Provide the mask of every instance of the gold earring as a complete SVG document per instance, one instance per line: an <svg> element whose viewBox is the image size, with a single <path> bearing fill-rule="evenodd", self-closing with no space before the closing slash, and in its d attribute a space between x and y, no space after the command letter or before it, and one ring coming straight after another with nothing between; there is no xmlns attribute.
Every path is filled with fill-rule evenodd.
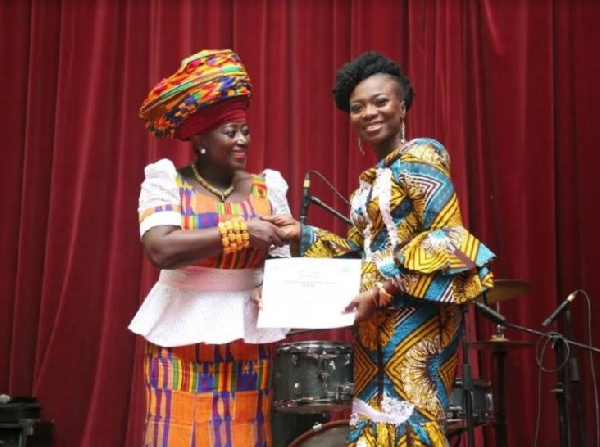
<svg viewBox="0 0 600 447"><path fill-rule="evenodd" d="M404 119L401 124L400 141L401 143L405 143L405 124Z"/></svg>
<svg viewBox="0 0 600 447"><path fill-rule="evenodd" d="M358 147L361 154L364 155L364 151L362 145L362 140L358 137L357 136Z"/></svg>

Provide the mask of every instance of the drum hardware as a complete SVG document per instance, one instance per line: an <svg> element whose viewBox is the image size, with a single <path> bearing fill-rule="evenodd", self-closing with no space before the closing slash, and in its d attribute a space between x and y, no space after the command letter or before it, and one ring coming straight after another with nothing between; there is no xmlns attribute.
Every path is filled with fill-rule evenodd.
<svg viewBox="0 0 600 447"><path fill-rule="evenodd" d="M496 315L482 312L482 315L496 323L496 333L491 336L490 340L470 343L470 346L476 349L491 351L496 364L496 394L498 398L496 417L494 423L497 447L506 447L507 441L505 402L505 361L508 350L531 347L533 343L518 341L511 341L504 335L506 320L499 312L499 303L513 299L528 292L531 286L528 282L522 280L498 279L494 281L494 287L484 292L476 301L485 305L496 304ZM480 304L476 303L482 311Z"/></svg>
<svg viewBox="0 0 600 447"><path fill-rule="evenodd" d="M494 421L494 401L490 383L479 379L473 379L473 389L471 393L472 410L472 420L474 428L481 425L486 425ZM450 403L448 411L446 415L446 433L451 434L457 431L466 429L467 412L464 404L463 379L458 376L454 382L453 392L449 396Z"/></svg>
<svg viewBox="0 0 600 447"><path fill-rule="evenodd" d="M349 383L345 385L339 385L334 392L330 391L327 392L327 398L335 400L352 400L354 393L354 383Z"/></svg>
<svg viewBox="0 0 600 447"><path fill-rule="evenodd" d="M352 401L353 381L353 363L352 346L346 343L309 341L305 342L287 343L279 346L275 362L274 389L273 407L275 411L304 414L339 411L348 409Z"/></svg>

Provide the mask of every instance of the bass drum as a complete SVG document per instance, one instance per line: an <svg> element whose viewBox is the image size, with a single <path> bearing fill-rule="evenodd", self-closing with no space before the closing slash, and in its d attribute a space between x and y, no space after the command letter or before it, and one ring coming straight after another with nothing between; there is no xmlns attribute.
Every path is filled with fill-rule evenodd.
<svg viewBox="0 0 600 447"><path fill-rule="evenodd" d="M288 447L345 447L348 432L349 420L340 420L320 425L316 425L310 430L297 437Z"/></svg>
<svg viewBox="0 0 600 447"><path fill-rule="evenodd" d="M273 411L271 415L271 419L273 447L289 447L291 442L304 433L315 427L321 426L330 421L330 415L325 413L313 414L306 414L286 413Z"/></svg>

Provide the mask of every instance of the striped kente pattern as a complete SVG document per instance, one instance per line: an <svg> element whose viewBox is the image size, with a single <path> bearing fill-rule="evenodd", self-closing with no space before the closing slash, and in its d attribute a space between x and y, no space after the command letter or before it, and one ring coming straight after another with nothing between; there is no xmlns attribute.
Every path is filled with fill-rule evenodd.
<svg viewBox="0 0 600 447"><path fill-rule="evenodd" d="M240 216L247 220L255 218L259 215L272 215L272 208L268 198L266 183L263 177L255 175L251 192L248 198L238 203L222 203L214 197L201 194L196 189L179 174L176 179L181 199L181 206L175 207L171 205L159 206L148 210L140 217L140 221L155 212L171 211L172 210L181 212L181 229L203 229L216 227L220 221L227 220L234 216ZM207 267L229 269L261 267L267 254L251 247L233 254L221 255L201 261L197 265Z"/></svg>
<svg viewBox="0 0 600 447"><path fill-rule="evenodd" d="M271 394L269 388L269 371L274 351L274 345L252 345L238 341L224 345L195 345L173 348L164 348L148 343L145 360L146 396L149 410L146 416L145 447L212 447L245 446L266 447L271 445L271 429L270 420Z"/></svg>
<svg viewBox="0 0 600 447"><path fill-rule="evenodd" d="M272 445L270 420L272 396L269 387L269 372L274 354L274 345L245 344L241 340L229 344L217 345L199 344L174 348L164 348L148 343L145 364L147 410L144 447L268 447ZM149 213L174 210L182 213L181 229L202 229L216 227L218 222L238 215L248 219L272 213L264 177L254 176L252 189L248 198L239 203L221 203L215 198L201 194L178 173L177 179L181 200L181 207L151 209ZM262 266L267 254L254 249L248 249L226 256L221 255L202 261L198 265L225 269L252 268Z"/></svg>

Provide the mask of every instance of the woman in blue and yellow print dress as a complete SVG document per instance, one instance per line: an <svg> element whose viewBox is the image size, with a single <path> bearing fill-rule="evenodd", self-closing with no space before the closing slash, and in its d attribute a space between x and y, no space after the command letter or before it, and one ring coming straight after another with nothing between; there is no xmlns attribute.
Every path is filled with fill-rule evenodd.
<svg viewBox="0 0 600 447"><path fill-rule="evenodd" d="M422 138L404 141L404 117L412 103L413 91L409 80L394 62L379 54L369 52L352 61L338 71L334 93L338 108L347 112L359 138L373 148L379 160L375 166L362 173L351 201L352 226L346 238L309 226L302 226L283 217L275 217L270 220L286 229L290 238L299 241L301 255L309 257L363 257L361 292L348 307L358 310L354 350L354 372L355 392L347 446L365 447L398 446L449 446L445 434L445 417L454 380L461 327L461 305L473 299L492 286L492 276L486 266L494 255L463 228L456 194L451 179L448 153L438 141Z"/></svg>

